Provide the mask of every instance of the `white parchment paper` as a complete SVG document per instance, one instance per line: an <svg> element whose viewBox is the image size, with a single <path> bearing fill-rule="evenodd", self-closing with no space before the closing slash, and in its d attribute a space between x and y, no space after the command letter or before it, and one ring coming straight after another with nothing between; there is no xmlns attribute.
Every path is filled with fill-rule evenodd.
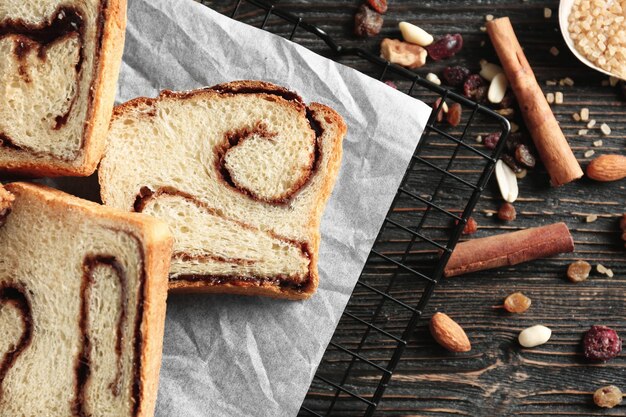
<svg viewBox="0 0 626 417"><path fill-rule="evenodd" d="M116 101L122 102L138 96L155 97L161 89L192 89L238 79L259 79L275 83L299 92L306 102L317 101L333 107L344 117L348 126L340 175L323 217L319 267L320 285L317 294L303 303L250 297L210 295L173 295L169 297L160 383L156 416L161 417L204 417L209 416L258 417L295 416L352 291L430 113L430 107L360 73L317 55L306 49L272 34L232 20L190 0L129 0L127 36Z"/></svg>

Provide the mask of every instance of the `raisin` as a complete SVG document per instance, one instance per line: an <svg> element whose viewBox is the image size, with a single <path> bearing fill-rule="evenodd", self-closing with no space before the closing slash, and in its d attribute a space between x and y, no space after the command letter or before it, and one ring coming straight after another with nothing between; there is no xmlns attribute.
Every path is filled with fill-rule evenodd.
<svg viewBox="0 0 626 417"><path fill-rule="evenodd" d="M446 34L440 39L428 46L426 48L431 59L436 61L449 58L453 56L462 49L463 43L463 37L459 34Z"/></svg>
<svg viewBox="0 0 626 417"><path fill-rule="evenodd" d="M497 214L499 219L505 221L512 221L516 219L516 210L514 206L510 203L508 202L504 202L499 209Z"/></svg>
<svg viewBox="0 0 626 417"><path fill-rule="evenodd" d="M524 166L528 168L534 168L536 163L536 159L534 155L530 151L530 150L527 146L523 144L518 144L515 150L515 158L517 162Z"/></svg>
<svg viewBox="0 0 626 417"><path fill-rule="evenodd" d="M386 12L388 7L387 2L387 0L367 0L367 2L372 9L381 14L387 13Z"/></svg>
<svg viewBox="0 0 626 417"><path fill-rule="evenodd" d="M470 72L467 68L460 66L455 66L451 67L446 67L443 72L442 76L446 85L453 87L458 87L462 85L468 76Z"/></svg>
<svg viewBox="0 0 626 417"><path fill-rule="evenodd" d="M509 166L514 173L521 173L524 169L516 162L515 158L508 154L503 154L500 159L508 166Z"/></svg>
<svg viewBox="0 0 626 417"><path fill-rule="evenodd" d="M607 361L617 356L622 351L622 341L619 337L616 331L606 326L594 325L586 333L583 340L584 355L588 360L595 361Z"/></svg>
<svg viewBox="0 0 626 417"><path fill-rule="evenodd" d="M492 133L488 135L483 139L483 143L486 148L491 150L496 148L497 145L499 141L501 134L502 133L497 132L496 133Z"/></svg>
<svg viewBox="0 0 626 417"><path fill-rule="evenodd" d="M505 310L511 313L522 313L528 310L531 305L531 299L520 292L518 292L508 295L504 301L503 306Z"/></svg>
<svg viewBox="0 0 626 417"><path fill-rule="evenodd" d="M380 33L383 23L383 16L370 8L366 4L362 4L355 15L355 24L354 31L355 35L362 37L375 36Z"/></svg>
<svg viewBox="0 0 626 417"><path fill-rule="evenodd" d="M458 103L453 103L449 108L447 115L447 121L450 125L454 127L458 126L461 120L462 114L462 108L460 104Z"/></svg>
<svg viewBox="0 0 626 417"><path fill-rule="evenodd" d="M574 283L578 283L584 281L588 278L592 268L590 264L585 261L579 260L569 265L567 272L567 276L570 281Z"/></svg>
<svg viewBox="0 0 626 417"><path fill-rule="evenodd" d="M488 88L483 78L478 74L470 74L466 79L463 85L463 92L464 96L470 99L478 101L481 96L486 96Z"/></svg>
<svg viewBox="0 0 626 417"><path fill-rule="evenodd" d="M516 133L511 133L508 137L506 142L505 149L510 153L515 153L517 146L521 144L526 144L526 141L523 136L521 132L514 132Z"/></svg>
<svg viewBox="0 0 626 417"><path fill-rule="evenodd" d="M467 221L462 233L464 235L468 235L472 234L476 232L478 228L478 224L477 223L472 216Z"/></svg>
<svg viewBox="0 0 626 417"><path fill-rule="evenodd" d="M436 116L436 121L438 122L442 122L444 117L444 110L443 106L442 106ZM437 110L439 107L442 99L440 98L438 98L433 105L433 111L437 111Z"/></svg>
<svg viewBox="0 0 626 417"><path fill-rule="evenodd" d="M392 88L397 89L398 89L397 85L392 81L391 80L387 80L383 82L385 83L385 84Z"/></svg>
<svg viewBox="0 0 626 417"><path fill-rule="evenodd" d="M598 389L594 392L593 399L594 403L599 407L604 408L612 408L620 404L622 400L623 395L621 390L617 387L613 385L609 385Z"/></svg>

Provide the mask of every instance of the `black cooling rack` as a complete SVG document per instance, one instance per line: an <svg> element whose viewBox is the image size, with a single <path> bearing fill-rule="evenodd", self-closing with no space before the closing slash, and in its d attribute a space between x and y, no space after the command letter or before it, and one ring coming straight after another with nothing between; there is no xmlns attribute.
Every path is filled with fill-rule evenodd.
<svg viewBox="0 0 626 417"><path fill-rule="evenodd" d="M230 10L231 16L300 43L300 35L308 43L313 39L324 44L327 55L340 62L345 58L369 63L370 75L381 80L392 80L403 91L428 103L434 103L441 97L441 103L434 110L413 156L343 316L322 360L300 412L298 416L373 416L410 340L415 339L415 330L423 311L472 212L493 171L510 129L509 122L497 113L462 96L428 81L416 73L390 63L371 52L361 48L342 46L323 30L307 22L306 17L296 15L280 8L277 1L271 3L255 0L238 0ZM462 122L454 128L436 119L444 102L449 106L457 102L463 107ZM502 139L495 150L490 151L476 144L476 137L500 131ZM473 169L459 169L459 160L472 160Z"/></svg>

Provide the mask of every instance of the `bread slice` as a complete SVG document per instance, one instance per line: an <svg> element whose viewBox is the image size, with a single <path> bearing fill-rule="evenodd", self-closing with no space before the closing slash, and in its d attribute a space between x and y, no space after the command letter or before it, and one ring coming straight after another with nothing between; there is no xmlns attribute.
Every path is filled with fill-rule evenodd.
<svg viewBox="0 0 626 417"><path fill-rule="evenodd" d="M103 153L106 134L112 110L123 49L126 20L126 0L96 0L72 1L48 0L28 1L0 0L0 116L0 171L32 175L90 175L95 169Z"/></svg>
<svg viewBox="0 0 626 417"><path fill-rule="evenodd" d="M137 98L114 109L106 152L99 169L102 200L113 207L146 213L167 221L175 237L174 251L170 273L170 290L252 294L294 299L307 298L315 292L318 284L317 260L320 240L319 227L324 206L331 192L340 166L343 138L347 130L343 120L332 108L316 103L306 106L297 94L278 86L258 81L240 81L188 92L163 91L157 99Z"/></svg>
<svg viewBox="0 0 626 417"><path fill-rule="evenodd" d="M46 187L24 183L14 183L6 186L15 199L0 231L0 386L0 416L80 416L153 417L156 396L164 326L167 279L172 238L165 224L147 216L126 213L79 199Z"/></svg>

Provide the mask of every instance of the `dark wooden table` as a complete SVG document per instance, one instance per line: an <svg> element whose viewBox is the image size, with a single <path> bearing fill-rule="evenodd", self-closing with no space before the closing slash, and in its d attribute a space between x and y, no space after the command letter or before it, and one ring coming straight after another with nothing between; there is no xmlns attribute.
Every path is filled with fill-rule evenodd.
<svg viewBox="0 0 626 417"><path fill-rule="evenodd" d="M508 224L500 222L492 215L501 202L494 180L483 194L473 215L481 227L472 238L562 221L570 227L576 243L575 253L506 268L441 281L424 312L425 320L436 311L444 311L457 320L466 330L473 344L473 350L466 354L449 354L437 346L429 334L424 320L412 338L375 416L567 416L626 415L626 404L611 410L600 410L593 405L591 393L600 386L614 384L626 391L626 354L606 364L587 364L581 354L581 336L593 324L606 324L626 336L626 254L619 232L619 217L626 212L626 181L602 184L585 179L558 189L549 187L545 170L539 167L520 182L520 197L516 203L518 219ZM626 154L626 105L618 89L602 84L607 78L577 62L562 40L558 27L558 1L512 0L472 2L457 0L421 2L401 0L391 0L382 33L378 37L362 40L352 36L353 16L361 1L280 1L281 8L303 16L306 21L320 26L342 44L377 51L382 37L400 38L397 23L403 20L416 23L433 34L461 33L466 41L463 51L448 61L429 64L417 72L424 75L430 71L439 74L446 65L460 64L477 71L479 59L498 62L487 35L482 30L486 15L510 16L525 52L545 93L563 91L565 104L552 106L579 162L585 167L591 159L583 157L585 152ZM575 285L565 278L566 267L575 259L584 259L595 265L600 263L613 270L616 276L608 278L594 271L588 281ZM544 324L552 329L553 335L547 344L531 349L521 349L516 337L522 329L535 324ZM515 291L522 291L532 298L532 307L523 315L510 315L492 307L501 303L505 296ZM364 369L348 382L355 392L371 396L377 378ZM348 359L329 351L322 366L329 380L341 375ZM366 357L383 365L393 345L384 340L370 345L362 352ZM360 331L353 325L341 323L335 338L345 346L354 347L360 339ZM310 395L311 406L321 412L333 392L315 383ZM583 137L577 133L586 126L571 117L583 107L588 107L598 125ZM299 31L295 41L333 59L326 47L309 34ZM456 173L477 174L476 157L462 154L453 168ZM342 58L342 62L375 77L379 70L359 58ZM358 417L360 408L347 400L330 415ZM401 331L404 324L400 313L384 316L384 329ZM376 304L358 287L354 296L361 298L355 307L365 314ZM452 210L463 202L452 188L442 193L442 203ZM411 285L394 289L394 295L407 302L418 302ZM425 156L434 162L447 160L449 147L442 145ZM240 19L258 26L263 16L259 11L244 12ZM232 2L206 1L211 7L228 14L232 7ZM546 80L558 80L566 77L574 79L575 86L546 86ZM388 278L388 272L374 269L369 275L382 283ZM429 226L432 233L447 232L449 223L436 223ZM597 127L605 121L612 129L610 136L603 136ZM428 179L417 176L415 190L428 188ZM288 34L289 28L271 20L279 33ZM590 213L599 216L595 222L587 223L585 219ZM544 7L552 9L553 17L544 19ZM408 206L398 214L410 216L412 209ZM388 241L391 245L403 239L391 236ZM554 46L561 52L554 57L549 50ZM599 138L604 142L600 148L591 144ZM420 98L427 102L432 96L425 92Z"/></svg>

